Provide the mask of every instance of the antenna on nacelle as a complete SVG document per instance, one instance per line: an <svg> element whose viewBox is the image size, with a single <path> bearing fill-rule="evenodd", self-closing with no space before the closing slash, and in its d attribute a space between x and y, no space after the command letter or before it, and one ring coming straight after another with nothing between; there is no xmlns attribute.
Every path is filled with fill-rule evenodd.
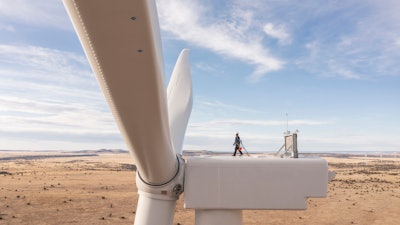
<svg viewBox="0 0 400 225"><path fill-rule="evenodd" d="M286 130L289 134L288 123L288 113L286 113Z"/></svg>

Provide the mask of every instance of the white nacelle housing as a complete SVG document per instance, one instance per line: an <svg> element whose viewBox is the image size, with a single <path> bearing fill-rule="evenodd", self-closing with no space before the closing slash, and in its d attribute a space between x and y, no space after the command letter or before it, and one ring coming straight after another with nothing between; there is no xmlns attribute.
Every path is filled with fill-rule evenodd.
<svg viewBox="0 0 400 225"><path fill-rule="evenodd" d="M288 158L284 159L276 158L257 158L205 157L192 157L187 160L185 175L185 208L204 209L307 209L307 197L326 197L327 193L327 184L330 177L326 160L319 158Z"/></svg>

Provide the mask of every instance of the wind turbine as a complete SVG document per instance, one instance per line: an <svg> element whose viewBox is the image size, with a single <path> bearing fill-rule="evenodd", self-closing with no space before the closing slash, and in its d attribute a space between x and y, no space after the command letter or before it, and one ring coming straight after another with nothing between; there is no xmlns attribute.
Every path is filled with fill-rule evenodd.
<svg viewBox="0 0 400 225"><path fill-rule="evenodd" d="M185 208L195 208L196 224L200 225L225 224L242 224L242 209L306 209L306 197L325 197L329 178L326 161L322 159L290 159L260 158L238 159L215 157L194 157L184 161L181 156L184 136L192 108L192 89L189 62L189 51L185 49L181 52L174 69L166 91L164 84L163 58L159 26L155 0L63 0L65 6L80 40L83 48L131 154L137 169L136 180L139 196L135 220L136 225L172 225L176 201L185 189ZM247 190L246 196L236 195L244 186Z"/></svg>

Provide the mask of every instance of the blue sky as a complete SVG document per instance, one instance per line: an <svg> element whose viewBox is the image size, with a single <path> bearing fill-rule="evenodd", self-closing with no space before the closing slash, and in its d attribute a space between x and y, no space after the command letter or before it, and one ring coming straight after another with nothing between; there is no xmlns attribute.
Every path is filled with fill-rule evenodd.
<svg viewBox="0 0 400 225"><path fill-rule="evenodd" d="M286 129L286 113L288 114L289 130L299 130L299 151L399 151L400 114L400 5L397 0L299 1L287 0L231 1L195 0L157 0L167 81L180 51L185 47L191 50L191 68L193 79L194 103L183 149L227 151L231 150L235 132L239 131L248 151L277 151L283 143L283 133ZM0 149L64 149L69 150L111 148L126 148L81 47L61 0L0 0Z"/></svg>

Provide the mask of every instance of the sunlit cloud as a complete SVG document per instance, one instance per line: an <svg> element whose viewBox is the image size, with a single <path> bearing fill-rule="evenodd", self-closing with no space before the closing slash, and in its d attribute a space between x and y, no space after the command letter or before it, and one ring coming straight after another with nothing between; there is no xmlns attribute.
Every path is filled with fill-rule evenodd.
<svg viewBox="0 0 400 225"><path fill-rule="evenodd" d="M393 12L400 10L400 6L391 1L373 2L375 1L358 1L337 6L325 8L322 15L337 14L338 18L322 19L320 24L316 23L311 41L304 44L306 51L302 57L297 59L297 62L300 67L313 73L319 76L334 77L349 79L371 79L386 76L400 76L400 69L397 65L400 55L400 49L396 44L396 39L400 34L400 16Z"/></svg>
<svg viewBox="0 0 400 225"><path fill-rule="evenodd" d="M271 54L266 46L261 43L262 37L252 33L250 30L252 22L252 15L244 13L231 15L226 18L213 20L207 19L212 10L205 5L201 5L199 1L174 1L164 0L157 2L161 28L171 34L176 38L209 50L216 53L233 59L237 59L254 66L255 70L251 76L252 80L257 80L263 77L269 72L279 70L283 68L284 62Z"/></svg>
<svg viewBox="0 0 400 225"><path fill-rule="evenodd" d="M99 143L105 140L104 136L108 136L108 140L112 139L116 142L121 142L118 129L110 112L107 108L103 97L84 57L74 53L40 47L19 45L0 45L0 132L3 137L13 138L20 137L22 142L32 137L62 142L64 140L89 141L99 137Z"/></svg>
<svg viewBox="0 0 400 225"><path fill-rule="evenodd" d="M400 47L400 37L398 38L394 41L395 46L396 46Z"/></svg>
<svg viewBox="0 0 400 225"><path fill-rule="evenodd" d="M215 120L198 123L193 123L189 125L192 127L217 127L230 126L234 127L239 125L252 126L282 126L286 124L287 122L291 124L292 125L301 126L299 125L306 126L325 125L330 123L332 123L328 121L324 121L302 120L292 120L288 121L270 120L252 120L234 119L231 119L227 120Z"/></svg>
<svg viewBox="0 0 400 225"><path fill-rule="evenodd" d="M338 149L342 149L342 151L379 151L377 152L386 151L398 151L398 145L396 141L393 141L397 138L393 135L379 136L365 133L363 134L344 135L330 134L324 134L317 136L316 135L303 137L302 135L299 140L304 147L302 149L312 149L317 150L321 152L326 151L334 151ZM318 146L326 146L323 148ZM342 146L346 146L345 148Z"/></svg>
<svg viewBox="0 0 400 225"><path fill-rule="evenodd" d="M40 27L50 27L62 29L71 29L71 26L68 26L69 22L66 16L66 11L63 9L61 0L36 0L32 5L32 1L26 0L15 0L11 1L5 0L0 0L0 21L7 27L11 27L10 23L11 24L27 24Z"/></svg>
<svg viewBox="0 0 400 225"><path fill-rule="evenodd" d="M0 81L1 93L7 94L6 89L12 92L21 92L22 95L25 92L32 91L37 94L44 93L53 93L48 97L64 95L81 95L86 96L82 99L100 97L100 93L88 94L99 89L87 62L83 56L68 52L34 46L16 45L0 45Z"/></svg>
<svg viewBox="0 0 400 225"><path fill-rule="evenodd" d="M272 23L268 23L264 25L263 29L265 33L269 36L278 40L279 44L284 45L290 44L291 42L291 38L287 31L285 27L281 25L276 25Z"/></svg>
<svg viewBox="0 0 400 225"><path fill-rule="evenodd" d="M5 25L0 23L0 31L12 32L16 31L15 30L14 26L9 25Z"/></svg>
<svg viewBox="0 0 400 225"><path fill-rule="evenodd" d="M257 110L246 107L240 106L242 105L235 105L224 103L220 101L213 101L202 99L200 98L196 104L197 107L198 105L198 109L205 108L209 109L213 109L221 111L228 111L235 112L258 113L262 113L262 112Z"/></svg>
<svg viewBox="0 0 400 225"><path fill-rule="evenodd" d="M62 51L35 46L27 45L0 45L0 61L5 67L10 66L22 66L26 68L36 68L32 71L42 71L47 72L52 71L56 71L63 74L69 74L73 75L77 73L82 74L86 72L82 70L82 67L89 67L86 59L84 56L69 52ZM61 75L58 77L62 79ZM87 75L90 73L86 73Z"/></svg>

